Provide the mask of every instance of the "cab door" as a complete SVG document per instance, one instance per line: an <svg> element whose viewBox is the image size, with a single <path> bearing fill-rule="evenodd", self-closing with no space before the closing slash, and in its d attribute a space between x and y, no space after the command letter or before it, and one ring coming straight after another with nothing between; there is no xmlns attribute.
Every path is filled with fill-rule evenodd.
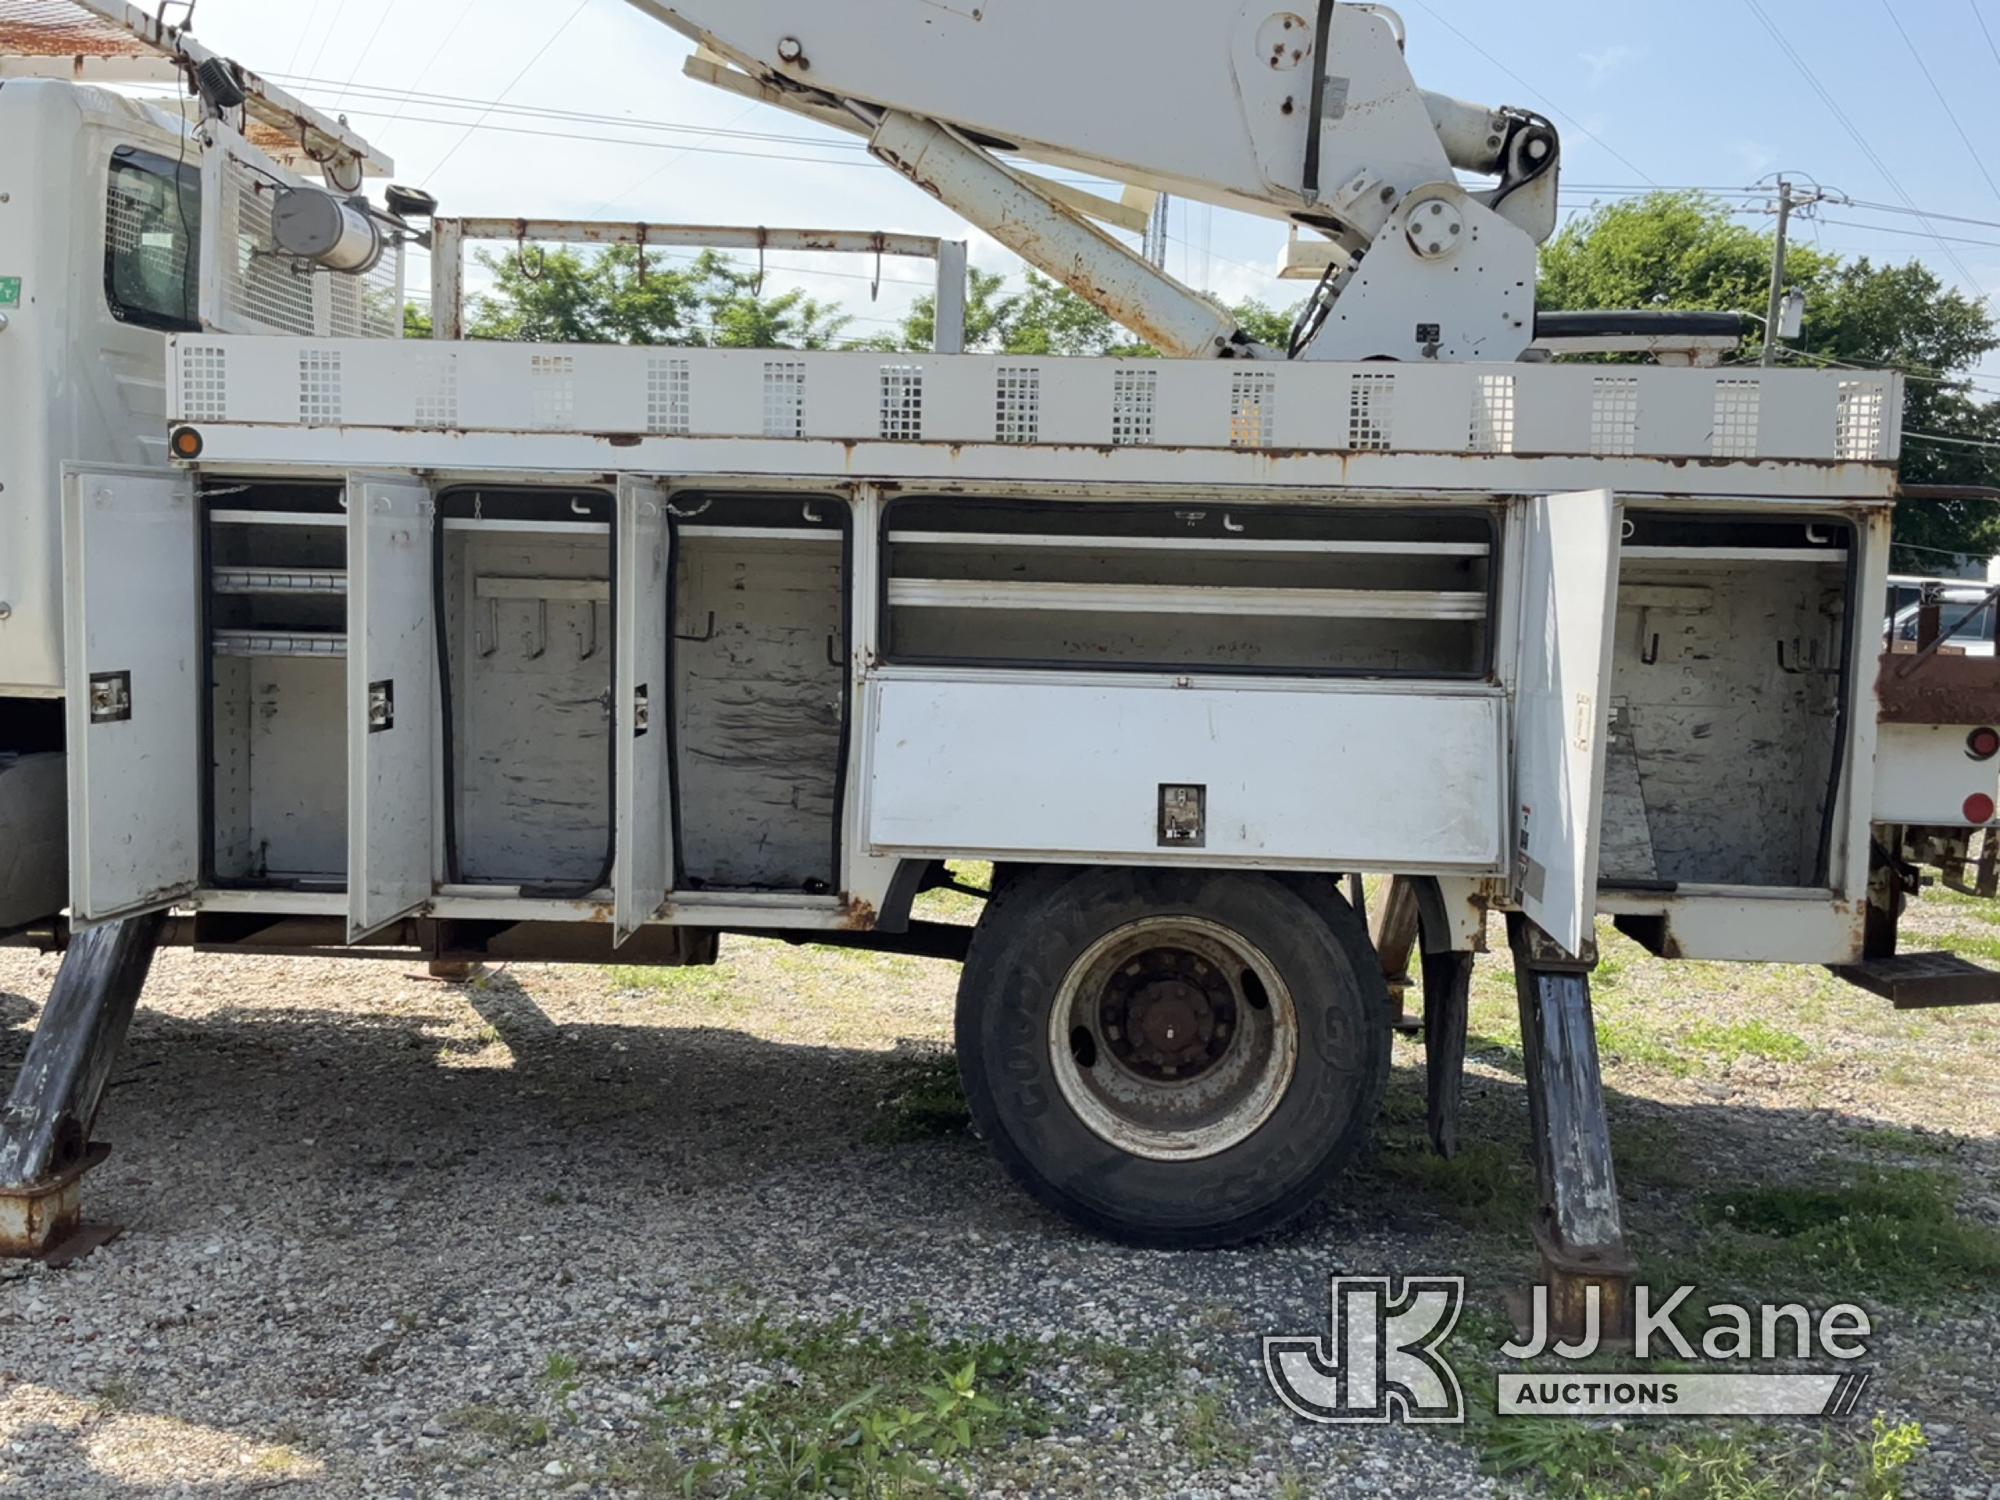
<svg viewBox="0 0 2000 1500"><path fill-rule="evenodd" d="M72 925L82 928L170 906L198 888L201 856L201 722L205 680L200 640L198 523L192 477L156 470L66 465L63 477L65 675Z"/></svg>
<svg viewBox="0 0 2000 1500"><path fill-rule="evenodd" d="M1535 497L1526 502L1522 541L1520 632L1514 712L1515 788L1513 890L1519 907L1568 952L1579 955L1594 926L1606 748L1605 722L1610 681L1622 510L1613 492L1602 490Z"/></svg>

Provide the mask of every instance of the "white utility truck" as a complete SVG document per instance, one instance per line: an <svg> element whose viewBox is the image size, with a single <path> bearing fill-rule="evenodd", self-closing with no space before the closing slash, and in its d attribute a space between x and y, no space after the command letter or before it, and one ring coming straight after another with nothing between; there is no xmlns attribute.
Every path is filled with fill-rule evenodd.
<svg viewBox="0 0 2000 1500"><path fill-rule="evenodd" d="M1665 957L1825 963L1905 1005L1993 1000L1995 977L1936 955L1896 955L1897 916L1923 862L1958 870L1992 810L2000 694L1991 659L1884 653L1880 624L1898 469L1896 375L1716 366L1733 322L1614 312L1564 322L1535 312L1536 247L1554 228L1560 146L1546 119L1420 91L1394 13L1372 4L1080 6L1033 0L633 0L696 43L697 77L865 137L876 157L1175 358L1112 360L398 340L400 245L429 237L440 334L456 333L460 230L411 193L361 199L372 148L144 14L80 0L88 30L169 58L194 91L191 126L22 62L0 75L0 287L17 284L0 337L0 707L6 925L69 951L0 1131L0 1201L27 1251L73 1228L98 1096L155 946L437 958L709 963L724 930L962 957L958 1059L982 1134L1031 1193L1091 1229L1154 1245L1216 1245L1281 1224L1308 1206L1367 1139L1389 1067L1389 988L1419 949L1434 1139L1452 1147L1472 960L1500 915L1516 957L1541 1204L1535 1227L1563 1317L1622 1292L1628 1276L1588 999L1598 915ZM1126 249L1023 161L1090 173L1299 225L1326 241L1325 273L1286 350L1254 344L1223 310ZM971 929L912 920L912 901L957 859L994 862L994 894ZM326 181L311 185L251 138L277 116ZM1654 363L1557 364L1552 352L1650 349ZM1350 896L1363 873L1392 877L1371 929Z"/></svg>

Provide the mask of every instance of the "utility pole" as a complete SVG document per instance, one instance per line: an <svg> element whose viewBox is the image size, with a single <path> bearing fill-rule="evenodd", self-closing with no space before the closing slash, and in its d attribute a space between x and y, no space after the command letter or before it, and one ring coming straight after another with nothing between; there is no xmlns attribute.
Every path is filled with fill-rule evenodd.
<svg viewBox="0 0 2000 1500"><path fill-rule="evenodd" d="M1777 228L1772 271L1760 364L1767 368L1776 362L1778 330L1782 314L1789 219L1793 208L1792 185L1788 179L1781 176L1778 180Z"/></svg>

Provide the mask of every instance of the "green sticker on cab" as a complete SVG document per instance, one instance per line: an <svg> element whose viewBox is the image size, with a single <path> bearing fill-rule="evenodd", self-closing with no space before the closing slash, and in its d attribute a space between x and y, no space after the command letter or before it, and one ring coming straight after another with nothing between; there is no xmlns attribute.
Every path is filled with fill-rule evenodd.
<svg viewBox="0 0 2000 1500"><path fill-rule="evenodd" d="M16 307L20 305L22 282L20 276L0 277L0 307Z"/></svg>

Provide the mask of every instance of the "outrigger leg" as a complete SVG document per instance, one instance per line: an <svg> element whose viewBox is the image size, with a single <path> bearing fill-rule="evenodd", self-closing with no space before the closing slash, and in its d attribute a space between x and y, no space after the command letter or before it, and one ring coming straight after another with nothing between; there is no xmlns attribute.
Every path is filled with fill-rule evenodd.
<svg viewBox="0 0 2000 1500"><path fill-rule="evenodd" d="M1430 1143L1439 1156L1449 1159L1457 1153L1470 995L1475 959L1473 952L1445 951L1423 953L1423 1030L1425 1045L1427 1092L1427 1129Z"/></svg>
<svg viewBox="0 0 2000 1500"><path fill-rule="evenodd" d="M1636 1266L1625 1243L1590 1000L1589 973L1596 959L1572 957L1521 914L1508 919L1516 976L1539 1204L1530 1226L1544 1263L1549 1294L1549 1326L1558 1336L1574 1340L1587 1330L1590 1290L1598 1290L1598 1329L1606 1338L1626 1335L1632 1324L1631 1287Z"/></svg>
<svg viewBox="0 0 2000 1500"><path fill-rule="evenodd" d="M8 1102L0 1114L0 1256L42 1258L59 1251L72 1256L102 1242L110 1232L85 1229L81 1222L81 1178L108 1154L108 1146L90 1143L91 1130L164 928L165 914L155 912L94 928L73 935Z"/></svg>
<svg viewBox="0 0 2000 1500"><path fill-rule="evenodd" d="M1370 934L1398 1013L1391 1021L1396 1030L1422 1030L1426 1054L1428 1139L1436 1152L1447 1159L1456 1154L1474 952L1432 947L1434 941L1450 942L1448 937L1424 930L1417 879L1393 876L1370 919ZM1407 1002L1413 961L1421 964L1423 1010L1420 1022L1410 1019Z"/></svg>

